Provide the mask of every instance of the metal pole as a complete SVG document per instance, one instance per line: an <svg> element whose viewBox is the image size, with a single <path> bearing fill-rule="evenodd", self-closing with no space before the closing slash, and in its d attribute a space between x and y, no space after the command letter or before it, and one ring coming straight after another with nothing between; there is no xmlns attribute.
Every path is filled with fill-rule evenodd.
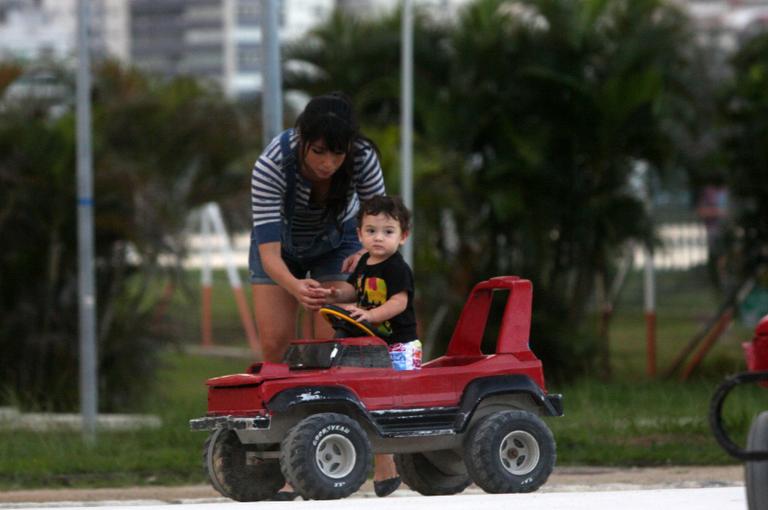
<svg viewBox="0 0 768 510"><path fill-rule="evenodd" d="M280 48L278 28L278 0L261 0L261 31L262 39L261 43L262 53L262 108L263 142L265 146L282 131L283 120L280 57Z"/></svg>
<svg viewBox="0 0 768 510"><path fill-rule="evenodd" d="M656 376L657 371L656 364L656 283L655 278L654 255L652 247L647 243L644 248L644 308L646 328L647 360L646 374L652 378ZM648 214L652 219L653 213L652 186L652 178L650 169L646 163L645 168L645 203Z"/></svg>
<svg viewBox="0 0 768 510"><path fill-rule="evenodd" d="M97 393L96 301L94 267L93 195L91 130L90 90L89 25L90 21L89 0L78 0L78 67L76 87L77 95L76 125L77 131L77 195L78 217L79 315L80 358L80 400L83 437L86 443L92 444L96 441Z"/></svg>
<svg viewBox="0 0 768 510"><path fill-rule="evenodd" d="M402 10L401 83L401 195L406 206L415 214L413 203L413 152L412 141L413 119L413 11L412 0L403 0ZM407 263L413 268L413 226L411 235L403 248L403 255Z"/></svg>
<svg viewBox="0 0 768 510"><path fill-rule="evenodd" d="M201 279L201 335L203 347L210 347L213 345L212 329L212 288L213 282L211 252L212 237L211 234L211 222L209 215L208 208L204 207L201 212L201 238L202 242Z"/></svg>

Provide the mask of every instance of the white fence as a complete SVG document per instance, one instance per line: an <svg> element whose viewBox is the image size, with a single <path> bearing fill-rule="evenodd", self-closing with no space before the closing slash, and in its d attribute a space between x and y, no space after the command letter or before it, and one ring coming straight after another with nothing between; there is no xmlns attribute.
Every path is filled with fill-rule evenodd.
<svg viewBox="0 0 768 510"><path fill-rule="evenodd" d="M695 222L662 224L658 229L658 236L663 244L654 251L654 266L661 270L683 270L706 263L708 255L706 232L703 224ZM222 254L223 240L217 236L204 236L196 232L187 237L188 256L183 262L183 266L189 268L201 268L203 261L204 246L209 246L211 266L215 268L226 268L226 259ZM247 267L250 238L250 232L240 232L231 236L233 255L236 265L241 268ZM636 246L633 253L633 259L634 267L643 267L645 259L642 246ZM168 257L164 262L173 263L172 257Z"/></svg>
<svg viewBox="0 0 768 510"><path fill-rule="evenodd" d="M683 270L706 263L708 256L706 229L703 224L695 222L675 223L664 224L659 227L657 233L663 245L656 248L653 255L654 267L661 270ZM634 251L634 267L643 267L645 260L645 255L642 246L638 246Z"/></svg>

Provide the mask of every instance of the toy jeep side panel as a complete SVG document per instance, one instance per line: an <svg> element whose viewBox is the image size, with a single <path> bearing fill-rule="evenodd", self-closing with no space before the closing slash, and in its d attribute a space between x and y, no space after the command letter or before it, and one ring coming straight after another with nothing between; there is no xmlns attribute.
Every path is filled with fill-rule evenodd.
<svg viewBox="0 0 768 510"><path fill-rule="evenodd" d="M539 361L520 362L511 356L493 356L485 358L480 356L474 363L459 366L444 366L427 364L422 370L395 372L389 387L397 393L396 402L398 407L435 406L456 406L469 383L478 378L514 374L524 375L538 385L543 383Z"/></svg>
<svg viewBox="0 0 768 510"><path fill-rule="evenodd" d="M357 400L363 403L368 410L392 408L395 404L395 397L388 383L392 378L394 371L390 369L357 368L349 367L335 367L330 369L318 371L311 377L307 377L301 381L301 387L322 386L330 387L337 386L349 389ZM285 391L291 391L297 388L296 380L286 379L266 382L263 386L263 398L269 409L271 401L278 395ZM312 396L308 396L308 401L312 400Z"/></svg>

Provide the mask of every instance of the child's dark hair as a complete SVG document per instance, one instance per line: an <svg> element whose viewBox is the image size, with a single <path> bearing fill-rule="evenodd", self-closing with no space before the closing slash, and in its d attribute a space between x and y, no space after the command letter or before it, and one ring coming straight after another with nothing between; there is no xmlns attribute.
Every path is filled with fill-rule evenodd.
<svg viewBox="0 0 768 510"><path fill-rule="evenodd" d="M310 144L322 139L330 151L344 153L346 156L340 168L333 174L327 200L326 211L338 222L338 218L347 206L348 194L354 167L355 142L362 140L371 145L378 156L379 152L377 145L360 132L351 100L341 92L334 92L312 98L298 117L295 126L300 138L299 162L303 164L305 154Z"/></svg>
<svg viewBox="0 0 768 510"><path fill-rule="evenodd" d="M389 217L398 221L403 232L410 232L410 227L411 213L398 196L389 196L379 195L361 202L357 217L358 225L362 226L364 216L369 215L373 215L384 214Z"/></svg>

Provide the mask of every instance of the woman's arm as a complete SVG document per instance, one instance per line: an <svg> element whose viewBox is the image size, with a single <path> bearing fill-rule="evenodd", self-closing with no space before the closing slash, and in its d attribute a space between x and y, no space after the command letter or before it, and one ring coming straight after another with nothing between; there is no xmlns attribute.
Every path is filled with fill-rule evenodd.
<svg viewBox="0 0 768 510"><path fill-rule="evenodd" d="M385 194L385 186L382 169L376 152L372 146L365 142L359 141L358 150L355 155L355 189L360 199L365 200L377 195L381 195Z"/></svg>
<svg viewBox="0 0 768 510"><path fill-rule="evenodd" d="M373 147L363 141L358 141L357 150L355 154L354 186L359 198L365 200L375 196L385 194L385 187L382 169L376 152ZM360 259L360 257L366 253L366 249L360 249L355 253L347 257L343 262L341 271L345 273L349 273L353 271Z"/></svg>
<svg viewBox="0 0 768 510"><path fill-rule="evenodd" d="M282 216L281 211L287 184L285 174L282 168L282 161L278 136L273 140L256 161L252 170L251 179L251 201L252 225L258 236L259 243L263 243L281 240Z"/></svg>
<svg viewBox="0 0 768 510"><path fill-rule="evenodd" d="M344 259L341 270L342 273L349 273L353 272L357 265L360 259L367 251L363 248Z"/></svg>

